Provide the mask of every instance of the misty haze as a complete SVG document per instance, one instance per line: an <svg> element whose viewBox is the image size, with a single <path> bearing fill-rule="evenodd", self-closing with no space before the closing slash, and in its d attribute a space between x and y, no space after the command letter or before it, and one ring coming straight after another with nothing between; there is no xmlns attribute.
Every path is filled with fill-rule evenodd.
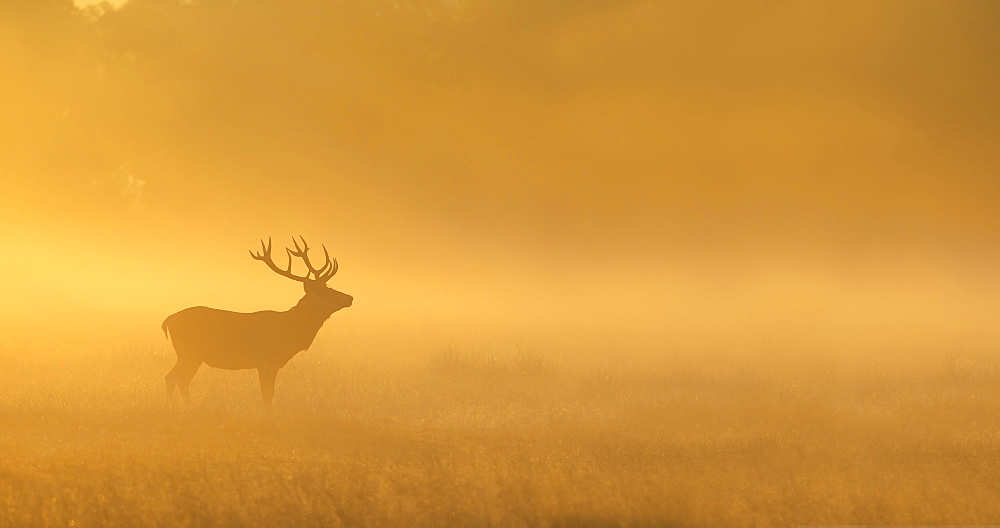
<svg viewBox="0 0 1000 528"><path fill-rule="evenodd" d="M1000 525L1000 257L1000 4L989 0L712 2L512 0L5 0L0 15L0 526L643 526Z"/></svg>

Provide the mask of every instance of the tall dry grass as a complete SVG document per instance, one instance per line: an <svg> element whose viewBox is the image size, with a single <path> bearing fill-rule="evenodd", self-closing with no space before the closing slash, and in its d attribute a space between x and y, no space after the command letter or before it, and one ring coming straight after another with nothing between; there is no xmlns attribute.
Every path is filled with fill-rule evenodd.
<svg viewBox="0 0 1000 528"><path fill-rule="evenodd" d="M577 366L567 358L522 351L498 357L453 349L391 366L343 360L319 350L302 354L280 373L274 412L261 411L255 373L202 369L192 384L193 401L186 405L163 396L162 377L173 361L160 345L84 352L58 361L9 349L0 352L0 526L755 526L855 524L912 525L1000 523L1000 372L989 355L967 360L936 360L908 368L867 364L803 363L795 366L707 359L639 365Z"/></svg>

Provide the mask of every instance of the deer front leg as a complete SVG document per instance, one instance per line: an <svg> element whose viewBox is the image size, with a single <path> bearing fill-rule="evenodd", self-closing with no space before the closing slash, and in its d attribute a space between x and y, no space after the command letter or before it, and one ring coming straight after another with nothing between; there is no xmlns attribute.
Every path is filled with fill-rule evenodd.
<svg viewBox="0 0 1000 528"><path fill-rule="evenodd" d="M259 367L258 371L263 401L266 408L270 408L272 402L274 391L277 369L270 367Z"/></svg>

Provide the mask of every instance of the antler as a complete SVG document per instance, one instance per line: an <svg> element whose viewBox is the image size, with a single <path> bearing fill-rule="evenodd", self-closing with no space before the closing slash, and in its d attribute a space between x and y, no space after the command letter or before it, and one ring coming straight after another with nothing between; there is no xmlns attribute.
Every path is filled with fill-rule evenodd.
<svg viewBox="0 0 1000 528"><path fill-rule="evenodd" d="M338 270L338 265L336 259L331 259L325 245L321 245L324 251L325 263L318 269L313 266L308 256L309 247L304 238L300 234L299 238L303 243L301 248L293 236L293 243L296 251L288 250L290 255L296 256L302 258L307 268L314 276L313 280L324 283L330 279Z"/></svg>
<svg viewBox="0 0 1000 528"><path fill-rule="evenodd" d="M274 262L271 256L271 238L269 237L266 245L261 239L261 251L257 253L250 252L252 258L262 261L275 273L299 282L314 281L312 282L326 283L338 270L338 264L336 259L331 259L324 244L323 246L325 263L318 269L313 266L308 256L309 248L304 238L299 236L302 242L302 248L293 236L294 251L286 247L288 258L287 269L281 269ZM291 272L293 256L301 258L308 269L306 276L297 276ZM310 272L314 278L309 278Z"/></svg>

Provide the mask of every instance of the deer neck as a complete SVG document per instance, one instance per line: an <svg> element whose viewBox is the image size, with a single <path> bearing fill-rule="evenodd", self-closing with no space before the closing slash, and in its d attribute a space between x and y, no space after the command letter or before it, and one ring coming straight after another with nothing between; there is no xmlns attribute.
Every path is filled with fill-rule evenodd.
<svg viewBox="0 0 1000 528"><path fill-rule="evenodd" d="M317 331L328 318L332 315L333 311L324 307L322 303L314 297L307 294L298 301L298 303L287 312L298 317L297 318L310 326L314 326Z"/></svg>
<svg viewBox="0 0 1000 528"><path fill-rule="evenodd" d="M323 324L331 315L332 311L324 308L318 300L306 294L295 306L285 312L290 318L292 322L292 341L296 350L304 350L309 348Z"/></svg>

